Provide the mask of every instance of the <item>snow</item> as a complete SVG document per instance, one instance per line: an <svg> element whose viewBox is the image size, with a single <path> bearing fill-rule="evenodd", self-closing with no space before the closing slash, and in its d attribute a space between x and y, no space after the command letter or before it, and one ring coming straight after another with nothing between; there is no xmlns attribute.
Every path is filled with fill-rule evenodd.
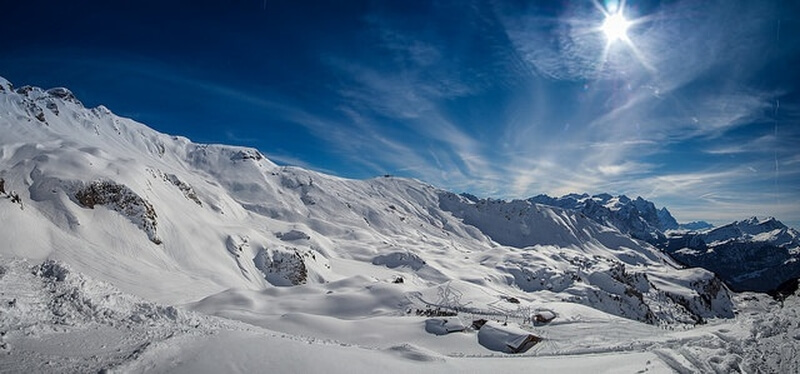
<svg viewBox="0 0 800 374"><path fill-rule="evenodd" d="M495 351L509 353L524 353L541 340L527 331L515 326L511 326L490 321L483 325L478 332L478 340L480 344L490 350Z"/></svg>
<svg viewBox="0 0 800 374"><path fill-rule="evenodd" d="M454 332L458 332L463 331L467 328L458 317L450 317L448 318L431 318L425 321L425 331L435 335L445 335Z"/></svg>
<svg viewBox="0 0 800 374"><path fill-rule="evenodd" d="M792 296L781 306L758 293L738 296L739 316L736 320L718 320L699 328L662 328L616 317L572 303L547 303L562 317L545 326L536 327L515 322L488 321L479 331L470 330L435 336L425 331L426 320L413 316L384 316L350 319L290 312L248 324L148 302L82 275L57 262L34 264L23 260L3 260L0 274L2 329L0 364L1 371L91 371L110 370L126 372L254 372L270 368L288 372L364 372L381 368L389 372L413 369L437 372L519 370L563 370L567 372L636 372L640 370L659 372L710 372L749 371L796 372L800 367L798 355L800 328L797 324L800 298ZM505 349L530 333L544 339L524 352L510 356ZM245 304L237 303L236 308L246 309Z"/></svg>
<svg viewBox="0 0 800 374"><path fill-rule="evenodd" d="M756 338L764 337L770 347L796 346L796 315L786 312L797 300L789 299L784 309L759 296L744 300L732 294L708 270L682 268L658 249L574 211L522 201L486 200L455 195L416 180L390 177L350 180L292 167L279 167L252 148L196 144L185 138L161 134L140 123L116 116L105 107L87 109L67 89L45 90L30 87L0 92L0 174L6 194L0 197L0 335L0 371L121 372L357 372L425 370L430 372L540 370L621 372L728 371L732 368L790 368L797 363L779 354L764 364L750 354ZM544 339L526 351L512 355L497 347L527 333ZM477 319L488 319L488 329L455 331ZM557 316L548 324L534 323L536 313ZM87 186L99 186L91 201L81 192ZM22 199L12 203L11 191Z"/></svg>
<svg viewBox="0 0 800 374"><path fill-rule="evenodd" d="M771 217L763 218L752 217L745 220L698 232L673 232L669 234L665 250L678 260L689 266L699 266L712 271L719 275L731 289L739 291L772 291L785 282L800 277L800 233Z"/></svg>

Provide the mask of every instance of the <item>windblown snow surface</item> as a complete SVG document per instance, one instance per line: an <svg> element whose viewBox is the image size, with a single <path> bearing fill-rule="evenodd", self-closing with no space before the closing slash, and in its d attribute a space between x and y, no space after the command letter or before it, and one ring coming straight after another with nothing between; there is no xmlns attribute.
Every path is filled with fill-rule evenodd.
<svg viewBox="0 0 800 374"><path fill-rule="evenodd" d="M276 166L255 149L194 143L185 138L165 135L100 107L87 109L66 89L15 88L0 78L0 360L0 372L408 372L483 372L535 370L574 372L797 372L800 330L796 295L780 304L761 294L732 294L714 274L701 269L684 269L652 246L592 220L578 212L526 201L503 201L455 195L416 180L388 177L365 180L348 180L292 167Z"/></svg>

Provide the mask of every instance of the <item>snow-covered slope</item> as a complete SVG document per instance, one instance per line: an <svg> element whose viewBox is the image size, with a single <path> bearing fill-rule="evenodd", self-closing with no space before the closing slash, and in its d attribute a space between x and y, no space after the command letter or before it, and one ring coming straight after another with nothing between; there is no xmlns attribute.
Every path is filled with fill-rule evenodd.
<svg viewBox="0 0 800 374"><path fill-rule="evenodd" d="M395 373L423 370L430 373L535 371L572 373L597 372L621 373L722 372L770 372L791 373L800 371L800 326L800 297L793 295L780 304L762 294L737 294L738 318L718 320L698 328L687 329L676 326L659 327L619 318L573 303L539 303L549 308L539 313L557 316L547 325L533 325L513 315L502 321L488 321L488 331L468 327L463 331L440 335L425 331L432 319L413 315L346 319L307 313L314 304L321 306L327 303L297 294L294 304L305 300L305 310L280 314L260 313L241 299L224 301L230 307L226 316L248 322L242 323L151 302L125 293L108 284L88 277L57 261L33 262L0 258L0 372L74 372L189 373L250 372L345 373L381 371ZM513 357L505 352L509 333L530 334L539 338L539 343ZM355 310L363 300L349 299L350 307ZM275 307L281 311L287 304Z"/></svg>
<svg viewBox="0 0 800 374"><path fill-rule="evenodd" d="M15 88L0 78L0 300L0 371L246 372L361 372L380 367L391 373L423 369L427 372L532 370L650 372L789 370L797 368L795 314L780 312L779 305L757 295L733 296L715 275L703 269L685 269L660 250L584 212L530 201L503 201L456 195L416 180L390 177L354 181L293 167L279 167L251 148L197 144L185 138L162 134L132 120L116 116L104 107L87 109L66 89ZM662 226L669 220L645 203L609 197L600 206L611 211L650 212ZM527 340L535 345L512 351L498 342ZM489 319L483 334L469 323ZM511 351L537 359L508 360ZM438 323L438 333L461 330L443 335L430 333L429 325ZM786 299L787 309L797 304L795 296ZM742 229L752 239L764 233Z"/></svg>
<svg viewBox="0 0 800 374"><path fill-rule="evenodd" d="M787 280L800 278L800 233L771 217L763 219L752 217L746 220L738 221L714 229L697 232L670 232L664 249L677 260L689 266L699 266L714 272L724 279L731 288L740 291L769 291L774 290Z"/></svg>
<svg viewBox="0 0 800 374"><path fill-rule="evenodd" d="M525 300L573 301L620 316L653 323L677 321L693 322L715 317L732 317L729 294L710 272L680 269L655 249L582 217L579 213L523 202L502 203L486 211L481 205L414 180L389 177L360 181L343 179L293 167L278 167L252 148L194 144L189 139L161 134L139 123L115 115L103 107L87 109L66 89L13 88L4 80L0 94L0 173L6 193L21 198L0 201L0 215L4 224L0 233L8 241L2 253L34 259L56 258L83 272L110 282L124 290L157 301L180 303L193 301L231 288L259 292L277 287L305 284L324 298L325 284L344 281L366 286L373 282L405 278L404 286L398 286L398 299L411 300L402 305L382 305L380 312L414 305L415 293L451 282L492 295L505 295Z"/></svg>

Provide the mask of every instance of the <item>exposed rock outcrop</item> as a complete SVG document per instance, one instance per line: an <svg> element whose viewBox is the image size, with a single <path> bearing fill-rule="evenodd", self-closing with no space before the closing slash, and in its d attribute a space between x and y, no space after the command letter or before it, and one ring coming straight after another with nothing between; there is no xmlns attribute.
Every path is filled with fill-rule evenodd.
<svg viewBox="0 0 800 374"><path fill-rule="evenodd" d="M264 275L267 281L276 286L292 286L306 283L308 276L308 271L302 255L295 249L278 249L268 250L262 247L257 253L253 260L255 265Z"/></svg>
<svg viewBox="0 0 800 374"><path fill-rule="evenodd" d="M126 186L110 181L95 181L88 185L78 188L74 195L77 200L82 206L92 209L97 205L102 205L123 215L145 232L153 243L158 244L163 243L157 234L157 215L155 210L150 203L138 195Z"/></svg>

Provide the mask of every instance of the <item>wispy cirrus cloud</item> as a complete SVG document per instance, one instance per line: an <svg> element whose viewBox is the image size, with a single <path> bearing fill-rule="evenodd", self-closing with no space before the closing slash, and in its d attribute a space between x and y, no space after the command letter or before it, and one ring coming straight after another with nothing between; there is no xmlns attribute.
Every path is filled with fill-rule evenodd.
<svg viewBox="0 0 800 374"><path fill-rule="evenodd" d="M789 22L781 26L783 3L717 0L702 2L681 0L661 3L629 2L626 14L637 21L628 33L632 44L609 44L598 30L604 16L592 2L491 2L375 3L367 7L341 7L342 20L322 19L313 15L285 27L304 32L277 36L270 24L246 34L226 31L237 42L224 52L210 56L208 65L185 61L176 66L173 55L151 56L112 49L95 51L51 50L49 56L37 51L0 57L0 62L15 60L19 66L41 65L75 74L91 70L101 89L118 89L121 107L158 129L214 142L231 142L258 147L273 160L351 177L389 173L415 177L447 189L503 198L523 198L540 193L603 192L643 195L671 208L680 219L733 219L752 214L787 215L800 222L800 207L783 203L800 197L800 161L797 149L800 113L793 70L800 45L792 36L798 28ZM135 110L124 106L133 95L146 97ZM303 14L303 7L290 9L289 14ZM211 71L210 66L234 67ZM248 59L247 69L237 63Z"/></svg>

